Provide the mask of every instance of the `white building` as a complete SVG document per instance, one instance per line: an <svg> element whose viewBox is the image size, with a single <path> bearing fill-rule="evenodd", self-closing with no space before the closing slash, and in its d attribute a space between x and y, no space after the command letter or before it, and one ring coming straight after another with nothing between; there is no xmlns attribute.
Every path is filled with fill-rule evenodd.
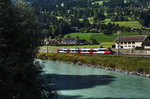
<svg viewBox="0 0 150 99"><path fill-rule="evenodd" d="M137 47L141 47L146 40L147 40L147 36L145 35L140 35L136 36L123 36L119 38L119 41L117 37L115 41L116 42L115 44L116 50L118 47L118 42L121 42L119 44L119 48L126 49L131 49Z"/></svg>

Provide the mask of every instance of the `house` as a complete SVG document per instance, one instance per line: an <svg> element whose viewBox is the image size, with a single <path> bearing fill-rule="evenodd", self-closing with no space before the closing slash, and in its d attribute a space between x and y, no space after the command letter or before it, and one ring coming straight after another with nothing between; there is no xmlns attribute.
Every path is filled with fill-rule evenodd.
<svg viewBox="0 0 150 99"><path fill-rule="evenodd" d="M49 39L49 45L57 45L57 43L58 45L57 40L53 39Z"/></svg>
<svg viewBox="0 0 150 99"><path fill-rule="evenodd" d="M150 46L144 46L144 48L147 52L147 54L150 54Z"/></svg>
<svg viewBox="0 0 150 99"><path fill-rule="evenodd" d="M48 45L57 45L57 43L58 45L57 40L53 39L49 39L45 41L45 44Z"/></svg>
<svg viewBox="0 0 150 99"><path fill-rule="evenodd" d="M61 40L61 44L76 44L77 42L77 38L62 38Z"/></svg>
<svg viewBox="0 0 150 99"><path fill-rule="evenodd" d="M132 31L136 32L140 29L136 27L132 27L131 30Z"/></svg>
<svg viewBox="0 0 150 99"><path fill-rule="evenodd" d="M123 36L119 38L119 41L117 37L115 41L116 42L115 45L117 46L115 46L117 50L118 46L118 42L120 42L119 45L120 47L118 48L127 49L131 49L136 47L140 47L144 45L147 40L148 42L149 38L145 35L140 35L136 36Z"/></svg>
<svg viewBox="0 0 150 99"><path fill-rule="evenodd" d="M72 30L77 31L79 31L79 27L72 27Z"/></svg>

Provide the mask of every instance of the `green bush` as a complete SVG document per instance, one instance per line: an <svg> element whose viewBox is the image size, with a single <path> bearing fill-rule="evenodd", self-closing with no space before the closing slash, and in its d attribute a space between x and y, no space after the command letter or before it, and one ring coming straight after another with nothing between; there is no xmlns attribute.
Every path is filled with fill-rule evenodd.
<svg viewBox="0 0 150 99"><path fill-rule="evenodd" d="M115 64L111 63L110 62L109 67L114 68L115 68Z"/></svg>
<svg viewBox="0 0 150 99"><path fill-rule="evenodd" d="M141 73L142 72L144 71L143 68L139 67L137 70L137 72Z"/></svg>
<svg viewBox="0 0 150 99"><path fill-rule="evenodd" d="M136 47L135 50L144 50L144 47Z"/></svg>

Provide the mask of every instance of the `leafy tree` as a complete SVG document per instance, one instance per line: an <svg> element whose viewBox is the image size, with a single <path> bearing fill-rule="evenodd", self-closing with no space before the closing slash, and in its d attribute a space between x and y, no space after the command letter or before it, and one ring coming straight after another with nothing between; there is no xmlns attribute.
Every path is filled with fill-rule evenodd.
<svg viewBox="0 0 150 99"><path fill-rule="evenodd" d="M69 36L68 34L66 38L71 38L70 34Z"/></svg>
<svg viewBox="0 0 150 99"><path fill-rule="evenodd" d="M84 19L83 22L83 26L85 27L89 27L90 25L89 20L88 19Z"/></svg>
<svg viewBox="0 0 150 99"><path fill-rule="evenodd" d="M98 44L98 41L95 39L92 38L89 40L90 44Z"/></svg>
<svg viewBox="0 0 150 99"><path fill-rule="evenodd" d="M12 6L12 5L9 0L1 0L0 3L0 55L0 98L3 99L40 99L44 97L42 96L48 97L41 93L46 92L46 90L44 90L42 85L40 79L36 79L39 74L42 68L36 61L34 64L34 59L38 50L38 48L37 48L40 43L40 33L38 30L36 17L34 16L33 11L29 5L21 1L17 2L15 6ZM51 91L47 93L51 93Z"/></svg>

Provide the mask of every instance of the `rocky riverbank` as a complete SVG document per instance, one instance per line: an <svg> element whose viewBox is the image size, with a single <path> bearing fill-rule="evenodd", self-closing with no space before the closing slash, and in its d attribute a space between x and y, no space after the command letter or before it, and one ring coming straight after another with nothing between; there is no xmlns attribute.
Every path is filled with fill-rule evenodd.
<svg viewBox="0 0 150 99"><path fill-rule="evenodd" d="M131 57L115 56L107 56L93 55L71 54L54 54L41 54L41 53L37 55L37 58L46 60L50 60L61 61L73 64L76 64L84 66L88 66L98 68L109 70L113 71L120 72L128 74L136 75L144 77L146 77L150 78L150 60L149 58L137 57Z"/></svg>
<svg viewBox="0 0 150 99"><path fill-rule="evenodd" d="M79 61L76 63L68 62L62 61L65 63L74 64L82 66L86 66L91 67L103 69L111 71L119 72L131 75L135 75L144 77L149 78L150 78L150 74L142 73L137 72L133 71L122 70L117 68L113 68L107 67L96 65L87 64L83 64Z"/></svg>

